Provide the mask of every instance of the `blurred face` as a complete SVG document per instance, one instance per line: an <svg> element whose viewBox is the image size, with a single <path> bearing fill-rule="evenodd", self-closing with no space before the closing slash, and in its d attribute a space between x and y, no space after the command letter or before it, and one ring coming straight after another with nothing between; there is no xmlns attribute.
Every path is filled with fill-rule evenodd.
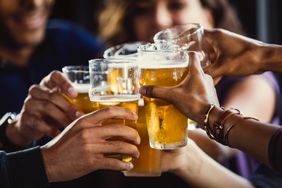
<svg viewBox="0 0 282 188"><path fill-rule="evenodd" d="M1 44L4 40L6 44L18 47L27 46L33 46L37 45L41 42L43 38L45 33L45 29L48 17L53 4L54 0L0 0L0 42Z"/></svg>
<svg viewBox="0 0 282 188"><path fill-rule="evenodd" d="M211 14L209 10L203 8L199 0L137 0L134 6L135 11L135 16L133 20L133 28L137 38L136 40L147 41L152 41L152 38L156 32L172 26L177 25L189 23L200 23L203 27L207 28L211 28L213 24L213 20Z"/></svg>

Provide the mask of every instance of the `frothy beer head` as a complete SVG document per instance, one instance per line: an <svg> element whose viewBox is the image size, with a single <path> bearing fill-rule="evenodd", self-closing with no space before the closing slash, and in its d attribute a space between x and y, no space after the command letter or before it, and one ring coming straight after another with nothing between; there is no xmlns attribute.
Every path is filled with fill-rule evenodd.
<svg viewBox="0 0 282 188"><path fill-rule="evenodd" d="M75 89L79 94L82 93L88 93L88 92L90 85L91 84L82 84L74 83L72 84Z"/></svg>
<svg viewBox="0 0 282 188"><path fill-rule="evenodd" d="M141 69L164 69L177 68L181 68L188 67L189 57L186 52L181 50L177 47L172 47L170 48L165 50L159 49L159 47L154 44L148 44L146 45L142 45L138 50L139 54L138 59L138 64Z"/></svg>

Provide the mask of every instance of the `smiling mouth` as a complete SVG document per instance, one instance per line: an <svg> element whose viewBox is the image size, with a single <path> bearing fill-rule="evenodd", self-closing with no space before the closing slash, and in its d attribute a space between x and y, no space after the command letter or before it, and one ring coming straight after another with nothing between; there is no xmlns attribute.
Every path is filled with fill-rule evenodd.
<svg viewBox="0 0 282 188"><path fill-rule="evenodd" d="M33 14L35 15L27 16L19 16L17 20L16 18L17 25L18 23L20 27L24 29L30 29L28 30L38 29L45 25L45 24L47 20L47 16L42 14Z"/></svg>

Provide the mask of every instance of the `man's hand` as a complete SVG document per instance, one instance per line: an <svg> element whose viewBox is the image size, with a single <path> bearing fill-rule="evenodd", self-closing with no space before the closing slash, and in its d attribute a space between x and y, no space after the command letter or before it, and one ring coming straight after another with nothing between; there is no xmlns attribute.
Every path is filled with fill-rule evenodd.
<svg viewBox="0 0 282 188"><path fill-rule="evenodd" d="M129 155L135 158L139 158L139 153L136 145L140 144L140 138L137 131L130 127L120 124L101 125L102 123L108 119L117 119L136 120L138 116L134 113L127 109L119 107L108 107L83 116L72 123L57 137L42 147L42 152L49 181L49 182L62 181L66 181L77 178L99 169L124 170L129 170L133 167L132 163L128 163L114 158L107 157L107 154L116 154ZM115 139L119 137L119 141ZM114 140L110 138L115 138Z"/></svg>

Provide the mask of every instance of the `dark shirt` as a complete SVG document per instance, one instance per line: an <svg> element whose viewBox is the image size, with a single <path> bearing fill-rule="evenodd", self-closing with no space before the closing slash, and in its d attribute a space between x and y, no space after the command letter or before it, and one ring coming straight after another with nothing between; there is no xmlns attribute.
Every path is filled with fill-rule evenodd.
<svg viewBox="0 0 282 188"><path fill-rule="evenodd" d="M0 187L3 188L38 188L43 187L48 185L48 180L45 172L45 168L39 146L28 150L25 150L7 154L0 150Z"/></svg>
<svg viewBox="0 0 282 188"><path fill-rule="evenodd" d="M282 128L279 129L279 130L275 132L275 133L272 137L269 143L268 150L269 160L272 167L278 171L282 173Z"/></svg>
<svg viewBox="0 0 282 188"><path fill-rule="evenodd" d="M254 186L257 188L281 188L282 184L282 174L275 171L271 169L264 165L260 165L254 174L249 179L249 180L252 184ZM281 138L281 133L280 136ZM281 149L281 144L280 147Z"/></svg>
<svg viewBox="0 0 282 188"><path fill-rule="evenodd" d="M61 70L63 66L70 65L78 65L83 64L88 65L88 59L97 58L98 54L101 52L102 46L99 40L84 30L70 23L62 21L55 20L49 22L46 32L46 35L43 41L37 48L30 60L27 67L18 67L10 64L0 65L0 86L1 90L0 95L0 117L4 115L7 112L20 112L24 101L28 93L29 87L33 84L38 84L42 78L54 70Z"/></svg>

